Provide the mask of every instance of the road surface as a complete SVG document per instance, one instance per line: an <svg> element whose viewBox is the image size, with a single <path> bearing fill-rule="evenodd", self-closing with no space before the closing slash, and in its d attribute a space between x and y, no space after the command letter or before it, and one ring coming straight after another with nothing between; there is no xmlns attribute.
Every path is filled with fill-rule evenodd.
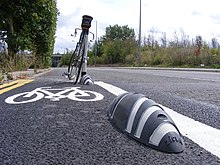
<svg viewBox="0 0 220 165"><path fill-rule="evenodd" d="M36 78L33 81L0 94L0 164L35 164L120 164L172 164L215 165L220 164L220 144L218 135L220 130L219 118L220 114L220 73L209 72L156 70L101 68L89 68L88 73L94 78L96 85L85 86L79 85L75 85L70 81L61 76L67 68L58 68ZM123 91L141 93L165 107L167 107L168 112L173 113L176 123L184 137L185 147L184 153L176 154L169 154L157 151L137 142L115 129L110 123L108 119L107 114L112 102L117 95L113 89L117 89L118 92ZM30 98L21 98L23 92L31 92L35 91L35 95ZM75 91L75 94L67 97L68 91ZM106 88L103 84L112 85L111 89ZM90 97L85 95L89 93ZM0 87L0 91L4 89Z"/></svg>

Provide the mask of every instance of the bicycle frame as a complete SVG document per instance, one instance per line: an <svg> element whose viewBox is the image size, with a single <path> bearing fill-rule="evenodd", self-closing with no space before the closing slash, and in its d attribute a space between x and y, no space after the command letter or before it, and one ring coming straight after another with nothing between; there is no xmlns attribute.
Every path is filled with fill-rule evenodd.
<svg viewBox="0 0 220 165"><path fill-rule="evenodd" d="M83 38L84 46L83 51L84 49L83 54L83 61L81 71L81 77L87 73L87 65L88 59L87 55L88 47L88 34L85 33L83 36L85 37Z"/></svg>
<svg viewBox="0 0 220 165"><path fill-rule="evenodd" d="M93 19L91 16L85 15L84 14L81 26L82 28L82 36L83 34L82 42L84 43L82 43L84 46L83 51L84 49L83 54L83 58L82 62L83 62L82 64L81 77L87 73L87 62L88 58L87 56L88 46L88 42L89 28L91 27L91 23Z"/></svg>

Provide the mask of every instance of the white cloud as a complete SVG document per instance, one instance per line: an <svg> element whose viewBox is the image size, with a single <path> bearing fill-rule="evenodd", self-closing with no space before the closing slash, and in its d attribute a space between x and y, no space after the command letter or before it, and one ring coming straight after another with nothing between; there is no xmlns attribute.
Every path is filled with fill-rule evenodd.
<svg viewBox="0 0 220 165"><path fill-rule="evenodd" d="M182 28L186 34L192 37L199 35L206 39L210 39L220 34L220 12L219 8L220 2L219 0L214 0L210 1L206 0L162 0L144 1L142 0L142 35L147 35L149 30L154 27L163 32L166 32L171 35L174 31L178 31ZM91 15L94 19L90 31L95 32L96 20L98 24L98 37L99 37L105 34L105 29L107 26L116 24L123 25L127 25L135 30L137 36L138 35L139 21L139 1L135 0L82 0L78 1L68 0L57 0L57 4L61 15L58 18L58 23L56 37L57 35L55 46L55 52L59 51L62 52L64 48L74 49L73 38L69 35L74 32L74 27L80 27L82 16L86 14Z"/></svg>

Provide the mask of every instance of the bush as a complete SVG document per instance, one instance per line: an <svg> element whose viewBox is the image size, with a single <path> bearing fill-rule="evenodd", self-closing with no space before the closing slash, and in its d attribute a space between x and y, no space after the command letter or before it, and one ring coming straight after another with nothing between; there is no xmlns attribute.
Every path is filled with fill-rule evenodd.
<svg viewBox="0 0 220 165"><path fill-rule="evenodd" d="M0 85L3 84L4 80L4 76L3 73L0 72Z"/></svg>
<svg viewBox="0 0 220 165"><path fill-rule="evenodd" d="M70 61L71 57L72 54L65 54L61 56L61 58L60 62L59 67L64 66L68 66Z"/></svg>
<svg viewBox="0 0 220 165"><path fill-rule="evenodd" d="M215 69L220 69L220 64L213 64L211 67Z"/></svg>
<svg viewBox="0 0 220 165"><path fill-rule="evenodd" d="M162 64L162 57L160 55L156 55L153 59L153 60L152 64L154 65L158 65Z"/></svg>
<svg viewBox="0 0 220 165"><path fill-rule="evenodd" d="M137 64L137 56L134 55L134 54L130 54L125 57L125 62L126 64L135 65L136 62Z"/></svg>
<svg viewBox="0 0 220 165"><path fill-rule="evenodd" d="M97 57L96 59L96 63L99 64L108 64L108 60L106 56L104 55L101 57Z"/></svg>

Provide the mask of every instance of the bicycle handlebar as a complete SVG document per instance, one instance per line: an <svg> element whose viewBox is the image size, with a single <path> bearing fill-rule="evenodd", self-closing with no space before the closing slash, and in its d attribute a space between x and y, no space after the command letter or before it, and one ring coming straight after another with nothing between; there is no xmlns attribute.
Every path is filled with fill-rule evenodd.
<svg viewBox="0 0 220 165"><path fill-rule="evenodd" d="M89 28L91 27L91 23L93 19L94 18L88 15L83 15L82 19L83 17L82 21L81 26L82 29L78 28L75 28L75 31L74 36L76 36L77 32L77 30L81 30L86 33L87 33L88 36L89 32ZM92 32L93 36L93 40L94 39L94 35ZM73 36L72 33L71 36Z"/></svg>
<svg viewBox="0 0 220 165"><path fill-rule="evenodd" d="M76 37L77 34L77 30L83 30L79 28L75 28L74 36L73 34L70 35ZM90 32L89 33L93 35L93 39L92 39L93 41L95 37L94 33Z"/></svg>

